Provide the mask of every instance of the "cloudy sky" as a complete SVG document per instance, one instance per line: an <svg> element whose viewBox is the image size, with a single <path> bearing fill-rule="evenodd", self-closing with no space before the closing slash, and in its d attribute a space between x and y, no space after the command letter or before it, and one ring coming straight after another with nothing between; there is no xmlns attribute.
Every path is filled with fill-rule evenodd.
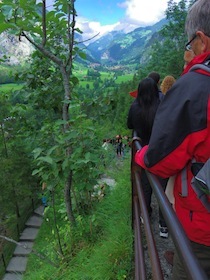
<svg viewBox="0 0 210 280"><path fill-rule="evenodd" d="M78 15L77 20L77 24L79 28L83 31L84 39L90 38L99 32L100 32L100 36L107 32L114 30L124 30L125 32L129 32L138 27L146 26L151 25L157 22L165 16L164 13L167 7L168 0L76 0L75 3L76 10ZM53 0L48 0L46 5L51 5Z"/></svg>

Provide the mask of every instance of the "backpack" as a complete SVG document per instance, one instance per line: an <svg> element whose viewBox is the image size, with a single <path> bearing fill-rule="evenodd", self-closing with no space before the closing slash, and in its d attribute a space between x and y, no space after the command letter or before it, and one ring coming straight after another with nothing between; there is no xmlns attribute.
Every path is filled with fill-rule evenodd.
<svg viewBox="0 0 210 280"><path fill-rule="evenodd" d="M191 185L197 195L197 196L209 213L210 213L210 202L208 199L208 198L210 195L210 158L205 162L207 163L202 163L192 162L191 170L194 176L191 181Z"/></svg>

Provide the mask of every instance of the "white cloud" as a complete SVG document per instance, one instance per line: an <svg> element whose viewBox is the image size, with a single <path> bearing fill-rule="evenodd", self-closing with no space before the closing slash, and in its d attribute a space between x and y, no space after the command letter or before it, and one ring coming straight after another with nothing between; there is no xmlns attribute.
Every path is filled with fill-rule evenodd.
<svg viewBox="0 0 210 280"><path fill-rule="evenodd" d="M125 8L126 12L125 10L126 15L125 20L129 22L130 23L135 24L139 26L147 26L155 23L162 19L165 16L164 13L167 8L167 4L168 0L128 0L120 4L120 6Z"/></svg>
<svg viewBox="0 0 210 280"><path fill-rule="evenodd" d="M77 22L78 26L83 32L83 39L91 38L99 32L100 32L96 39L108 32L115 30L122 30L127 33L135 29L135 28L152 25L160 20L165 17L165 13L167 6L168 0L126 0L126 1L118 3L119 9L125 9L125 17L119 21L114 24L102 26L99 22L91 22L87 19L85 20L79 17L77 18ZM177 2L180 0L176 0Z"/></svg>
<svg viewBox="0 0 210 280"><path fill-rule="evenodd" d="M112 31L115 30L120 30L123 28L119 28L117 27L121 24L118 22L117 23L110 25L101 25L100 22L90 21L86 19L79 17L78 16L76 23L77 27L84 33L82 34L83 40L88 40L96 36L94 39L95 40L107 33ZM91 40L87 42L89 43L93 41Z"/></svg>

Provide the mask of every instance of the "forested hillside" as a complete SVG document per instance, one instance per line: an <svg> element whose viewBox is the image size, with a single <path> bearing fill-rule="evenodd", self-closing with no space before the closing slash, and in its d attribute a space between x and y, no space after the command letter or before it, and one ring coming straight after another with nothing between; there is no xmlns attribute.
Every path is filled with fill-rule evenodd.
<svg viewBox="0 0 210 280"><path fill-rule="evenodd" d="M124 168L128 171L129 165L129 151L125 160L116 159L114 148L106 153L102 147L103 139L115 139L116 135L130 136L131 132L126 128L126 120L129 107L133 99L128 93L137 88L139 81L152 71L158 71L163 79L165 75L171 74L178 79L183 67L183 55L186 38L183 31L185 18L188 7L187 1L181 0L178 4L171 0L166 12L167 23L152 39L152 43L147 50L139 48L139 55L145 51L144 57L139 65L133 62L130 55L131 62L129 67L118 67L111 65L107 68L100 68L101 65L89 65L88 68L78 61L78 57L85 61L87 54L80 47L75 40L76 33L81 33L75 26L76 19L73 1L56 0L53 11L46 13L45 1L37 4L33 1L24 0L14 4L12 0L6 0L0 3L0 31L18 35L29 43L35 50L30 57L30 64L19 65L13 68L6 63L2 67L0 91L0 126L1 130L0 143L1 164L0 169L1 177L0 184L1 196L0 227L1 235L18 239L18 233L15 229L17 223L22 222L21 213L27 211L32 198L36 202L41 200L43 183L45 187L44 191L48 198L47 220L44 225L43 242L38 244L43 246L46 256L55 260L57 267L47 266L47 271L43 271L43 275L62 275L61 279L82 279L71 266L83 266L78 260L83 253L87 262L91 255L95 256L88 265L84 263L84 275L86 269L101 275L110 271L110 279L131 279L132 271L132 244L131 239L124 240L125 234L131 238L131 226L129 222L130 205L126 204L121 213L125 218L122 224L115 221L116 227L122 234L122 244L117 240L118 251L113 245L113 252L106 250L112 260L106 270L97 262L98 267L93 268L105 239L107 247L108 242L107 238L113 238L111 229L107 235L103 218L106 207L109 214L106 218L107 224L111 224L120 203L111 189L107 188L103 200L93 199L94 189L100 177L105 174L113 176L122 174L123 185L127 187L130 179ZM40 266L41 260L32 258L25 279L48 279L46 278L31 278L30 268ZM125 193L119 188L115 190L123 201L129 194L129 189ZM0 240L0 252L9 246L5 240ZM13 84L13 88L1 85L8 81ZM99 204L105 204L102 212ZM120 58L114 57L116 63ZM134 51L138 52L138 44ZM97 242L98 248L93 247ZM102 279L99 275L95 279Z"/></svg>

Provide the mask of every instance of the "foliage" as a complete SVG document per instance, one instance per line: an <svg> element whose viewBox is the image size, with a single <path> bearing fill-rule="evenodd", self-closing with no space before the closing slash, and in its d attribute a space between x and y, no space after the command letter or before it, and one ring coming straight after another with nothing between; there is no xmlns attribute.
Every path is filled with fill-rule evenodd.
<svg viewBox="0 0 210 280"><path fill-rule="evenodd" d="M146 67L148 73L152 71L156 71L160 73L163 78L167 75L172 75L176 78L178 78L182 72L184 63L183 57L184 55L184 48L186 41L186 36L184 32L185 19L187 14L188 6L186 1L182 0L178 3L173 0L168 1L168 7L166 11L166 16L168 20L168 24L165 25L159 33L159 35L156 41L153 45L151 49L150 58L148 63Z"/></svg>
<svg viewBox="0 0 210 280"><path fill-rule="evenodd" d="M22 141L22 139L17 133L20 124L16 118L10 116L11 104L11 95L7 93L3 94L3 92L0 97L0 105L2 109L0 115L0 129L1 133L0 140L0 150L1 160L0 177L1 175L0 187L2 196L1 197L1 215L3 216L7 214L9 209L15 209L15 205L19 204L21 197L28 197L31 195L33 188L37 185L36 177L33 178L31 177L32 167L30 163L31 160L27 150Z"/></svg>
<svg viewBox="0 0 210 280"><path fill-rule="evenodd" d="M0 104L1 108L0 117L0 155L1 159L0 170L0 188L1 192L0 201L0 234L13 238L14 240L18 240L20 232L22 231L29 216L33 210L32 205L36 205L38 199L37 194L38 190L37 189L38 181L36 177L31 175L32 171L31 157L18 132L20 124L18 120L10 115L11 109L11 99L12 91L1 92L0 99ZM0 242L1 254L4 258L5 265L7 265L14 251L14 245L1 240ZM3 272L0 268L0 276Z"/></svg>
<svg viewBox="0 0 210 280"><path fill-rule="evenodd" d="M65 243L65 257L59 264L59 269L50 266L45 262L41 261L34 255L30 255L26 273L24 279L67 279L73 279L77 280L86 278L89 279L132 279L131 275L132 247L132 234L130 221L131 217L130 200L131 196L129 184L130 176L130 156L121 164L115 159L110 162L109 170L105 170L116 182L115 188L109 190L103 199L95 207L93 212L84 216L78 216L78 226L77 230L69 231L69 228L65 222L64 216L60 212L59 221L59 227L61 228L62 242ZM47 207L45 214L45 221L41 228L35 245L35 249L40 252L47 254L50 259L58 262L53 236L54 234L51 207ZM58 192L59 199L57 200L58 205L62 199ZM37 269L38 264L40 269ZM111 188L106 186L107 189Z"/></svg>
<svg viewBox="0 0 210 280"><path fill-rule="evenodd" d="M62 88L58 88L56 96L58 98L53 105L53 109L56 110L53 120L62 118L62 128L59 132L60 136L65 140L65 134L71 129L70 124L69 105L73 87L79 81L72 76L73 60L76 55L85 58L84 54L76 47L75 34L76 32L80 33L80 30L75 27L76 12L74 8L74 1L55 0L54 5L54 9L48 13L46 9L46 0L41 3L36 3L36 1L6 1L0 3L1 15L0 20L2 23L0 31L10 30L14 34L24 37L40 52L39 63L39 76L31 75L31 82L30 87L35 91L41 88L43 93L48 93L50 88L46 83L46 75L51 80L54 73L58 73L58 79L61 78ZM65 169L66 173L62 179L64 184L66 208L70 223L75 221L72 210L71 193L72 171L70 166ZM72 148L66 139L63 149L63 159L59 158L57 162L68 160L72 152ZM41 61L42 57L47 58L48 62L52 64L51 68L40 69ZM60 166L56 164L53 171L54 176L52 178L52 171L47 177L53 179L59 174L59 170L55 169ZM46 157L41 157L38 159L46 163ZM53 95L49 95L51 105L52 103L52 98L55 99ZM32 106L29 110L25 107L26 112L31 112ZM41 105L34 100L33 105ZM42 176L41 168L37 173ZM50 185L56 185L56 182L50 182ZM38 146L46 145L39 142ZM52 139L54 137L49 137L48 140ZM49 146L49 152L52 150ZM41 99L39 94L39 102ZM54 81L56 86L56 80Z"/></svg>
<svg viewBox="0 0 210 280"><path fill-rule="evenodd" d="M17 66L11 66L3 65L5 66L0 66L0 83L1 85L4 84L14 83L16 79L16 73L20 71L21 71L22 67L23 68L25 67Z"/></svg>

